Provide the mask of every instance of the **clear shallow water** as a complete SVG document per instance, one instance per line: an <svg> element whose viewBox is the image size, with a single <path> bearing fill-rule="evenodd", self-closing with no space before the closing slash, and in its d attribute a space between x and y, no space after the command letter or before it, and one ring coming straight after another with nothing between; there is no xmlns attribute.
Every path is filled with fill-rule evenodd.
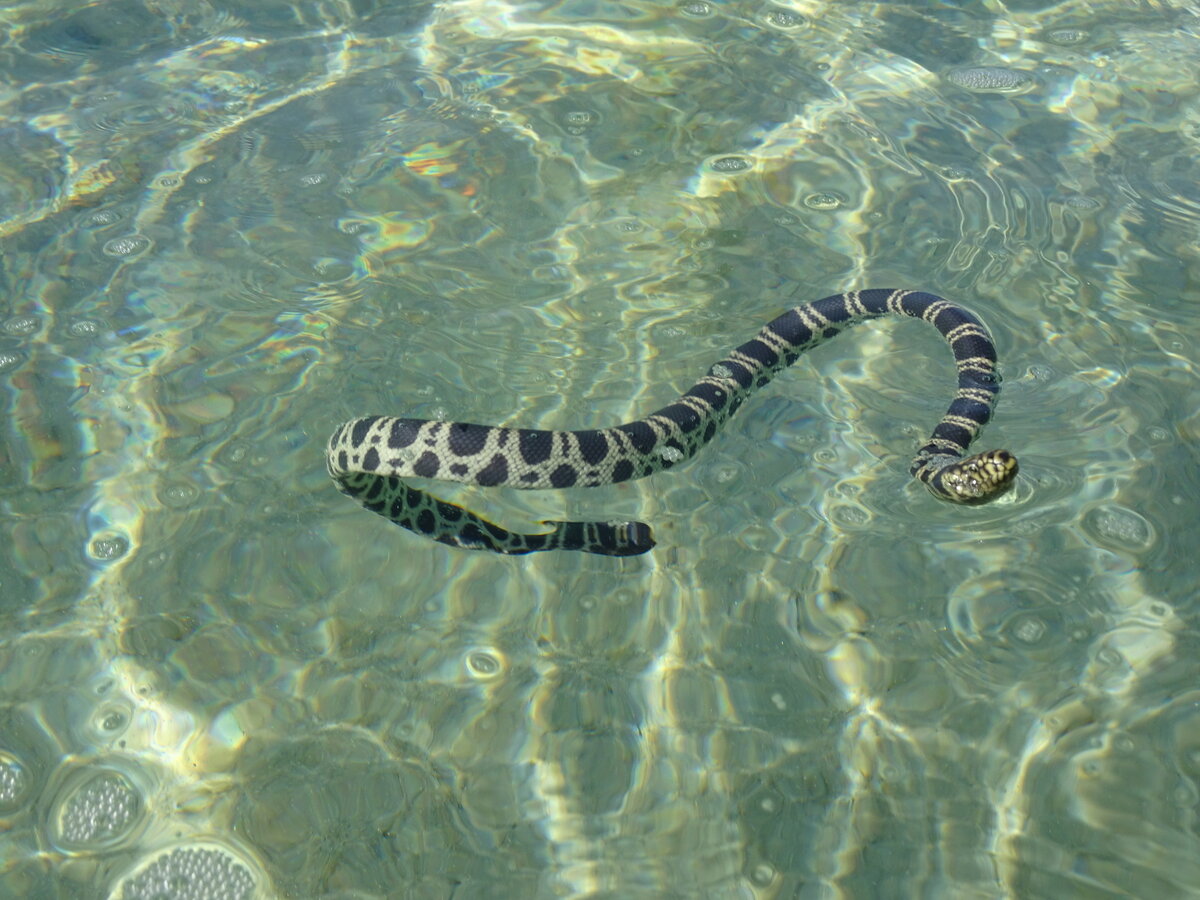
<svg viewBox="0 0 1200 900"><path fill-rule="evenodd" d="M36 2L3 11L0 185L0 363L6 424L0 450L4 540L0 548L0 896L28 897L291 897L1167 897L1195 890L1200 736L1195 657L1196 348L1200 22L1181 4L807 4L357 4L351 8L114 3L82 9ZM642 482L579 492L443 491L515 528L545 518L637 517L653 524L660 547L635 560L548 554L518 560L447 550L392 527L337 495L322 469L323 440L339 420L371 412L567 428L624 421L660 406L786 305L854 286L917 286L961 300L989 322L1000 348L1006 388L982 444L1015 450L1023 473L1011 498L975 511L940 505L907 477L907 459L948 400L953 366L937 336L913 322L865 325L811 353L763 393L692 463Z"/></svg>

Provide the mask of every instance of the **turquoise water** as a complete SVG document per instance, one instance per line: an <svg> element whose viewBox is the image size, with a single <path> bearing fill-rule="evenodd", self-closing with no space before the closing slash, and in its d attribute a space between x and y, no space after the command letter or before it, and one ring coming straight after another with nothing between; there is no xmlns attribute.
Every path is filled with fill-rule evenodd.
<svg viewBox="0 0 1200 900"><path fill-rule="evenodd" d="M501 2L258 4L111 2L89 6L28 0L0 10L0 382L5 422L0 448L0 898L901 898L1175 897L1200 895L1200 697L1196 660L1197 386L1200 232L1200 19L1187 3ZM981 446L1011 448L1023 469L1010 495L974 510L939 503L907 476L909 458L952 396L953 361L933 329L911 322L867 323L811 352L756 397L693 462L645 480L591 490L532 492L439 486L439 492L518 530L544 519L640 518L654 526L658 547L628 560L552 552L518 559L449 549L392 526L339 495L324 472L323 442L340 420L371 413L558 428L617 424L658 408L785 307L844 289L909 285L957 299L991 326L1005 383Z"/></svg>

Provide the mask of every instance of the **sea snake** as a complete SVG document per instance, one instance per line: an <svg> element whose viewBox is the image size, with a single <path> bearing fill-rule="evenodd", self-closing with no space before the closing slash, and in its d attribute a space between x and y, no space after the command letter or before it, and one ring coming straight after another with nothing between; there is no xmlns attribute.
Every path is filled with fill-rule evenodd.
<svg viewBox="0 0 1200 900"><path fill-rule="evenodd" d="M578 550L602 555L623 556L643 554L655 545L648 526L640 522L543 522L553 530L535 535L512 532L405 483L404 478L419 477L524 489L554 489L612 484L646 476L684 462L710 441L747 398L810 349L859 321L889 315L923 319L936 327L953 351L959 382L954 399L926 443L918 451L909 469L936 497L960 503L984 503L1006 490L1015 480L1019 464L1011 453L999 449L965 457L966 449L989 419L999 386L994 345L984 325L971 312L934 294L900 289L871 289L837 294L786 311L716 364L681 397L644 418L614 427L572 431L553 431L379 416L362 417L339 425L327 443L326 466L340 491L404 528L455 547L514 555L547 550Z"/></svg>

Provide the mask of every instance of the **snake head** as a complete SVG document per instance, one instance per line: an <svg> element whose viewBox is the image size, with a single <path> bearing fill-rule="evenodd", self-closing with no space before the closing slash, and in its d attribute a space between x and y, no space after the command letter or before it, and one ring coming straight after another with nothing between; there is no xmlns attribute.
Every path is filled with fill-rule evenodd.
<svg viewBox="0 0 1200 900"><path fill-rule="evenodd" d="M990 501L1011 488L1019 469L1018 462L1015 456L1004 450L992 450L970 456L948 464L936 471L929 483L935 494L956 503L978 504Z"/></svg>

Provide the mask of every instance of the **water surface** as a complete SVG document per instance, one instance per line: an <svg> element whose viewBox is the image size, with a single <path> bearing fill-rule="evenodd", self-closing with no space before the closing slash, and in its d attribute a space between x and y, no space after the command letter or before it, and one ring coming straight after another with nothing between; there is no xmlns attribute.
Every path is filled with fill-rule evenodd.
<svg viewBox="0 0 1200 900"><path fill-rule="evenodd" d="M1197 450L1197 260L1200 255L1200 18L1184 3L536 2L166 4L123 0L88 6L30 1L6 6L0 61L0 388L5 422L0 448L0 895L17 897L696 898L1182 896L1199 884L1200 695L1195 689ZM908 460L952 395L953 361L933 330L912 321L865 324L813 351L754 399L696 460L646 480L598 489L531 493L448 487L441 493L517 529L545 519L637 518L652 523L660 546L633 559L546 553L518 559L448 549L391 526L338 495L323 470L323 442L336 423L368 412L558 429L610 425L656 410L787 306L853 287L921 287L964 303L987 321L999 345L1005 388L981 443L1017 452L1023 471L1011 495L977 510L941 504L907 476Z"/></svg>

